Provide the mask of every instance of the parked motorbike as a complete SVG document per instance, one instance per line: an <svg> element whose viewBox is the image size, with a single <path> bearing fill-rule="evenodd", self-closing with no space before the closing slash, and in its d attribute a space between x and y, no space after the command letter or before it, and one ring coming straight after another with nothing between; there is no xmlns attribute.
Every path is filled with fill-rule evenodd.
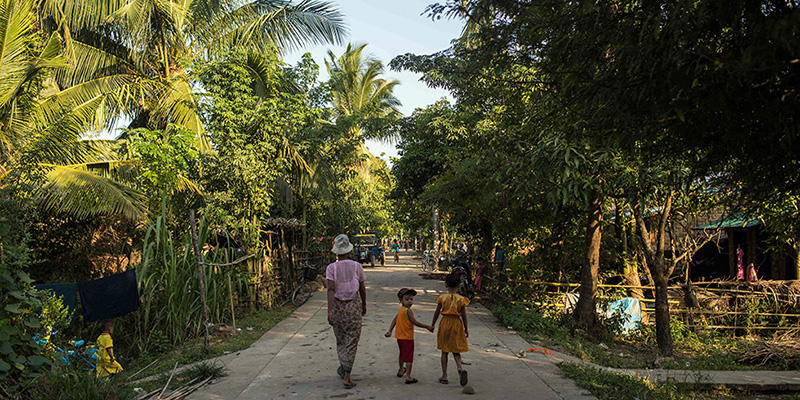
<svg viewBox="0 0 800 400"><path fill-rule="evenodd" d="M471 300L474 298L475 292L475 287L473 282L467 269L462 265L458 265L453 268L452 273L458 275L461 283L458 290L459 294Z"/></svg>

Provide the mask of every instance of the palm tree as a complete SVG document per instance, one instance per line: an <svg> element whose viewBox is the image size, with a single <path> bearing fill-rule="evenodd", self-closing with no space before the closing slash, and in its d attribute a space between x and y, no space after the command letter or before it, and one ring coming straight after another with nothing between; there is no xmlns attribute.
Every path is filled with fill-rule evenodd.
<svg viewBox="0 0 800 400"><path fill-rule="evenodd" d="M199 143L204 143L203 127L198 116L194 94L195 86L188 69L193 60L221 57L226 49L235 47L253 49L276 44L288 49L305 43L338 42L345 32L340 14L326 3L306 0L295 6L285 1L259 0L247 3L230 0L200 0L179 2L168 0L40 0L0 0L0 26L4 31L0 63L0 188L23 181L30 187L38 187L34 196L45 207L81 216L103 213L121 214L134 220L144 216L143 195L123 183L120 172L129 169L136 160L118 161L108 152L109 142L79 140L88 131L112 127L122 116L132 117L134 126L151 126L163 128L169 123L177 123L196 132ZM41 31L48 32L49 41L38 43L37 39ZM34 48L42 48L39 54L32 52Z"/></svg>
<svg viewBox="0 0 800 400"><path fill-rule="evenodd" d="M362 136L364 132L360 123L366 120L379 118L394 117L400 114L398 108L402 103L393 95L393 89L400 83L393 79L385 79L380 77L384 71L384 67L381 61L365 53L366 44L362 44L355 47L350 42L343 55L337 58L332 51L328 50L328 58L325 62L330 78L331 99L338 125L342 122L349 123L351 136ZM380 132L367 132L368 135L380 135Z"/></svg>
<svg viewBox="0 0 800 400"><path fill-rule="evenodd" d="M194 62L220 58L233 49L259 51L275 45L282 49L292 49L308 44L339 43L346 34L342 15L328 2L317 0L304 0L295 5L285 0L127 0L44 0L42 11L47 19L55 20L64 15L76 16L69 23L56 26L73 38L69 54L76 67L60 75L59 83L65 88L53 101L76 98L78 103L89 97L83 84L93 82L102 83L93 94L106 96L97 109L100 123L108 127L120 117L127 116L132 120L130 127L164 128L169 122L182 125L197 133L199 146L207 147L195 95L198 85L193 79L190 69Z"/></svg>
<svg viewBox="0 0 800 400"><path fill-rule="evenodd" d="M109 178L107 173L92 173L92 166L86 162L101 161L108 146L104 141L77 141L92 107L79 107L68 110L52 109L39 101L43 87L54 70L66 67L66 60L63 56L63 38L55 31L42 41L37 33L37 17L34 0L0 0L0 26L3 34L0 38L0 129L0 189L6 189L16 184L33 188L33 197L49 208L72 210L74 215L87 215L89 210L96 213L118 213L130 218L139 218L143 213L141 194ZM43 114L53 118L42 119Z"/></svg>

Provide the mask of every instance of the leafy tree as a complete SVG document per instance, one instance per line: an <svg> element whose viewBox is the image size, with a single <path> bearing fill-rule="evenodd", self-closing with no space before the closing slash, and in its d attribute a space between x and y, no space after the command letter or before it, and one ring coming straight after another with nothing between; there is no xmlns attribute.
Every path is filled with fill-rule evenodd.
<svg viewBox="0 0 800 400"><path fill-rule="evenodd" d="M308 112L303 94L291 90L279 64L277 51L274 47L270 52L258 53L232 52L225 58L205 64L198 71L201 80L208 93L207 117L211 141L215 152L202 157L202 176L206 188L207 212L232 230L245 246L256 246L260 236L260 221L270 215L270 208L274 203L275 180L287 173L292 163L306 165L305 161L296 151L289 140L308 120Z"/></svg>

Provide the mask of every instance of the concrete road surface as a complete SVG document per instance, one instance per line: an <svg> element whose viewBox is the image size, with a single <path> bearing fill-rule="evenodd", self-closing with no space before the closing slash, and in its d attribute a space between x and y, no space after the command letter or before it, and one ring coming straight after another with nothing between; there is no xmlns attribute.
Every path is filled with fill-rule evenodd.
<svg viewBox="0 0 800 400"><path fill-rule="evenodd" d="M227 376L193 394L190 399L214 400L219 399L253 400L258 399L448 399L463 398L486 399L595 399L563 376L553 360L542 354L530 353L524 358L517 358L514 353L532 346L515 333L498 325L494 317L478 303L467 306L470 328L470 351L463 354L464 361L472 363L464 367L469 373L469 384L476 392L471 396L462 394L453 360L449 362L450 385L439 384L437 380L441 374L440 355L436 348L435 335L417 327L415 333L416 349L412 376L418 379L419 383L411 385L396 377L398 350L395 339L383 337L399 307L396 294L401 287L414 288L418 293L414 300L413 310L418 320L429 324L434 313L436 296L447 292L442 281L422 279L410 252L401 252L400 265L388 261L385 267L366 268L368 308L352 377L357 386L349 390L344 389L335 371L338 365L332 328L328 325L325 292L318 292L303 306L226 365Z"/></svg>

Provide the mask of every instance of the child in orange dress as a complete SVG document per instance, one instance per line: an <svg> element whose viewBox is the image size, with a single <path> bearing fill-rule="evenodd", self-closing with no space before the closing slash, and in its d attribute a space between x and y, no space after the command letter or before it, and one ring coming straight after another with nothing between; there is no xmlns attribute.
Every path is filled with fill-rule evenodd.
<svg viewBox="0 0 800 400"><path fill-rule="evenodd" d="M431 326L435 325L440 313L442 318L437 334L437 348L442 351L441 362L443 373L438 382L444 384L449 384L447 372L448 353L453 353L460 379L461 386L466 386L468 379L467 371L462 369L461 353L469 351L467 340L468 334L468 325L465 306L469 304L469 299L457 294L460 283L460 276L451 274L446 277L447 294L438 296L435 300L438 304Z"/></svg>
<svg viewBox="0 0 800 400"><path fill-rule="evenodd" d="M397 294L402 306L395 317L392 321L389 329L385 334L386 337L390 337L393 329L396 327L395 334L400 352L399 357L399 369L396 377L402 377L405 373L405 384L411 384L418 383L417 379L411 377L414 347L414 326L422 327L433 333L433 326L423 324L417 321L410 309L413 304L413 298L416 294L415 290L406 288L402 288Z"/></svg>

